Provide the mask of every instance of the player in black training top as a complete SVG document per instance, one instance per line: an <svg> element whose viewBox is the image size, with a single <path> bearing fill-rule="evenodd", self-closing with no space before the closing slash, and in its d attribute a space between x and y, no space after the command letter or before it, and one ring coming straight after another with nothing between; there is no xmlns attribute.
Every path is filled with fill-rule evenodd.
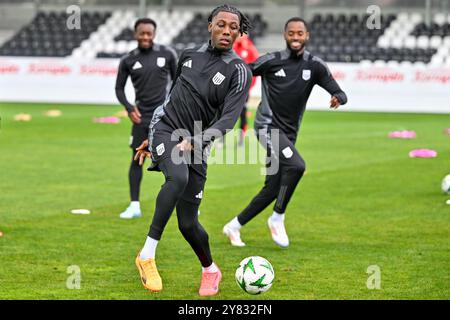
<svg viewBox="0 0 450 320"><path fill-rule="evenodd" d="M115 88L117 99L125 107L129 117L133 124L130 140L130 146L133 151L132 159L129 170L129 182L131 203L127 209L119 215L120 217L126 219L136 218L141 216L141 212L139 200L140 187L142 176L142 167L137 163L133 159L136 153L135 149L148 137L149 125L153 115L154 110L164 102L170 87L170 82L175 76L177 60L175 52L170 48L153 42L156 30L156 24L152 19L146 18L141 18L136 21L134 29L138 47L121 58ZM125 93L125 85L129 76L135 89L135 105L131 104L127 99Z"/></svg>
<svg viewBox="0 0 450 320"><path fill-rule="evenodd" d="M146 242L135 262L139 270L144 287L152 291L162 291L162 282L155 265L155 249L172 212L176 208L179 229L194 251L202 265L202 277L199 292L201 296L216 295L222 275L218 267L213 261L209 246L208 235L199 222L197 213L203 194L206 177L206 161L203 155L212 141L233 128L246 102L251 81L251 70L232 49L233 43L239 35L247 32L249 21L237 8L227 5L223 5L214 9L208 18L208 31L212 34L209 43L184 51L180 58L173 87L164 105L155 112L150 127L149 141L138 148L136 159L142 162L143 157L151 155L153 162L151 169L163 171L166 179L156 199L156 207Z"/></svg>
<svg viewBox="0 0 450 320"><path fill-rule="evenodd" d="M245 246L240 237L240 228L246 224L275 200L274 211L268 222L272 237L276 244L282 247L288 247L289 241L284 225L285 211L291 197L305 170L305 165L304 161L295 147L295 143L307 101L314 86L319 85L331 94L330 107L334 109L347 102L347 96L341 89L332 76L326 64L319 58L305 50L305 46L309 38L308 26L303 19L295 17L290 19L286 22L284 35L287 45L285 50L264 55L250 65L254 76L262 76L262 99L257 111L255 121L255 128L258 139L267 149L268 154L266 178L263 188L240 214L224 226L223 233L228 236L233 246Z"/></svg>

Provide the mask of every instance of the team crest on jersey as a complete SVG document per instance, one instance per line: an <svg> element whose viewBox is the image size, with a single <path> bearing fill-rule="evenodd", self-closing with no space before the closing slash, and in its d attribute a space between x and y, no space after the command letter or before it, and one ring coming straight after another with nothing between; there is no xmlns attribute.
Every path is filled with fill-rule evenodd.
<svg viewBox="0 0 450 320"><path fill-rule="evenodd" d="M160 143L162 144L159 144L156 148L157 155L160 156L165 152L165 148L164 143Z"/></svg>
<svg viewBox="0 0 450 320"><path fill-rule="evenodd" d="M302 74L302 78L306 81L310 79L311 75L311 70L303 70Z"/></svg>
<svg viewBox="0 0 450 320"><path fill-rule="evenodd" d="M285 157L286 158L288 159L292 157L293 156L293 152L291 148L289 146L285 148L282 151L282 152Z"/></svg>
<svg viewBox="0 0 450 320"><path fill-rule="evenodd" d="M158 57L156 62L158 67L164 67L166 62L166 58L164 57Z"/></svg>
<svg viewBox="0 0 450 320"><path fill-rule="evenodd" d="M212 79L212 82L216 85L220 85L223 81L225 78L225 76L219 72L218 71Z"/></svg>

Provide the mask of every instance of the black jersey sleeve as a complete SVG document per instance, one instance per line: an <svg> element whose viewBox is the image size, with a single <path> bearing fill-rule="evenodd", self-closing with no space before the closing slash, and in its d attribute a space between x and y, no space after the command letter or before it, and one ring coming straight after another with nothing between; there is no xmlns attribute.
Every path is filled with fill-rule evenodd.
<svg viewBox="0 0 450 320"><path fill-rule="evenodd" d="M249 64L251 70L253 74L253 76L261 76L267 71L270 66L271 60L272 62L275 58L275 54L273 53L269 53L260 57L256 60L253 63Z"/></svg>
<svg viewBox="0 0 450 320"><path fill-rule="evenodd" d="M170 90L171 92L177 80L181 73L183 61L185 58L185 51L183 51L180 56L178 60L178 63L175 64L175 71L172 77L172 85Z"/></svg>
<svg viewBox="0 0 450 320"><path fill-rule="evenodd" d="M251 71L246 63L239 63L235 65L236 68L232 74L230 86L224 100L224 104L222 110L218 116L218 118L210 127L205 130L201 134L194 137L187 138L188 141L195 146L197 145L206 146L215 139L226 134L228 130L232 130L247 100L251 83L252 76Z"/></svg>
<svg viewBox="0 0 450 320"><path fill-rule="evenodd" d="M333 77L328 67L324 61L319 58L314 57L317 79L316 77L316 82L319 86L323 88L329 93L337 98L341 105L347 103L347 97L344 91L343 92Z"/></svg>
<svg viewBox="0 0 450 320"><path fill-rule="evenodd" d="M134 106L127 100L125 92L125 87L127 79L129 75L129 71L125 63L125 59L121 59L120 64L119 62L118 72L116 80L115 89L116 96L120 103L125 107L128 112L130 112L134 110Z"/></svg>
<svg viewBox="0 0 450 320"><path fill-rule="evenodd" d="M169 64L171 80L173 81L175 78L177 70L177 56L176 52L172 49L170 49L171 54L171 58Z"/></svg>

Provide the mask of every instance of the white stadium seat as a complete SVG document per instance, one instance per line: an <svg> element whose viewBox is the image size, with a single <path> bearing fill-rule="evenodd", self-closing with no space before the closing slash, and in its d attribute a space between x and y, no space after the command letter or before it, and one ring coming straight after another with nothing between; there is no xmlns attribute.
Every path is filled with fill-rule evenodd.
<svg viewBox="0 0 450 320"><path fill-rule="evenodd" d="M422 69L425 69L426 68L426 64L425 63L420 61L417 61L413 63L414 67Z"/></svg>
<svg viewBox="0 0 450 320"><path fill-rule="evenodd" d="M72 57L77 58L82 58L84 57L84 53L82 49L81 48L78 48L74 49L72 53Z"/></svg>
<svg viewBox="0 0 450 320"><path fill-rule="evenodd" d="M394 60L391 60L387 62L387 66L392 68L396 68L399 67L399 62Z"/></svg>
<svg viewBox="0 0 450 320"><path fill-rule="evenodd" d="M445 56L449 55L450 51L450 48L446 46L440 46L438 49L437 53L435 54L446 57Z"/></svg>
<svg viewBox="0 0 450 320"><path fill-rule="evenodd" d="M112 42L107 43L104 47L103 50L103 51L107 53L114 53L115 47L114 43Z"/></svg>
<svg viewBox="0 0 450 320"><path fill-rule="evenodd" d="M445 14L441 13L437 13L433 18L433 22L439 25L442 25L446 23L447 22L447 18Z"/></svg>
<svg viewBox="0 0 450 320"><path fill-rule="evenodd" d="M128 46L126 51L129 52L135 49L136 47L136 42L134 41L129 41L127 45Z"/></svg>
<svg viewBox="0 0 450 320"><path fill-rule="evenodd" d="M450 48L450 36L447 36L443 38L442 45L448 48Z"/></svg>
<svg viewBox="0 0 450 320"><path fill-rule="evenodd" d="M402 61L400 64L401 68L402 67L408 68L412 66L412 63L409 61Z"/></svg>
<svg viewBox="0 0 450 320"><path fill-rule="evenodd" d="M435 49L439 48L442 42L442 38L441 37L436 35L437 36L432 36L430 39L429 45L430 47Z"/></svg>
<svg viewBox="0 0 450 320"><path fill-rule="evenodd" d="M398 14L397 19L399 21L408 21L409 17L408 13L404 12L402 12Z"/></svg>
<svg viewBox="0 0 450 320"><path fill-rule="evenodd" d="M390 43L389 38L383 35L384 36L381 36L378 40L377 44L379 47L386 48L390 46Z"/></svg>
<svg viewBox="0 0 450 320"><path fill-rule="evenodd" d="M128 47L128 43L129 42L121 40L123 41L119 41L116 43L116 47L115 51L118 53L123 53L127 52Z"/></svg>
<svg viewBox="0 0 450 320"><path fill-rule="evenodd" d="M429 37L427 36L419 36L417 39L417 46L418 48L427 49L429 46Z"/></svg>
<svg viewBox="0 0 450 320"><path fill-rule="evenodd" d="M434 66L439 66L443 64L444 62L444 58L442 56L438 55L434 55L431 60L430 64Z"/></svg>
<svg viewBox="0 0 450 320"><path fill-rule="evenodd" d="M403 45L403 39L399 37L392 39L391 46L394 48L401 48Z"/></svg>
<svg viewBox="0 0 450 320"><path fill-rule="evenodd" d="M410 21L414 24L417 24L422 22L423 21L423 17L422 14L418 13L412 13L409 20Z"/></svg>
<svg viewBox="0 0 450 320"><path fill-rule="evenodd" d="M412 49L416 47L417 40L416 37L412 36L408 36L405 38L404 45L406 48L410 48Z"/></svg>
<svg viewBox="0 0 450 320"><path fill-rule="evenodd" d="M384 67L386 66L386 62L383 60L378 60L374 61L373 65L376 67Z"/></svg>

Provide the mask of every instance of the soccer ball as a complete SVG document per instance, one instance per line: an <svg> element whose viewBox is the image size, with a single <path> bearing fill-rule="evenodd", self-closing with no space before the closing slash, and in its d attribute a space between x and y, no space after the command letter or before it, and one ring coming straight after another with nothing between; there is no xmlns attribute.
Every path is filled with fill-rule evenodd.
<svg viewBox="0 0 450 320"><path fill-rule="evenodd" d="M272 284L275 276L273 268L269 261L259 256L252 256L244 259L240 262L239 266L236 271L235 276L236 281L240 288L246 292L254 295L259 294L265 292L271 288Z"/></svg>
<svg viewBox="0 0 450 320"><path fill-rule="evenodd" d="M450 174L447 174L442 181L441 188L442 186L442 191L447 194L450 194Z"/></svg>

